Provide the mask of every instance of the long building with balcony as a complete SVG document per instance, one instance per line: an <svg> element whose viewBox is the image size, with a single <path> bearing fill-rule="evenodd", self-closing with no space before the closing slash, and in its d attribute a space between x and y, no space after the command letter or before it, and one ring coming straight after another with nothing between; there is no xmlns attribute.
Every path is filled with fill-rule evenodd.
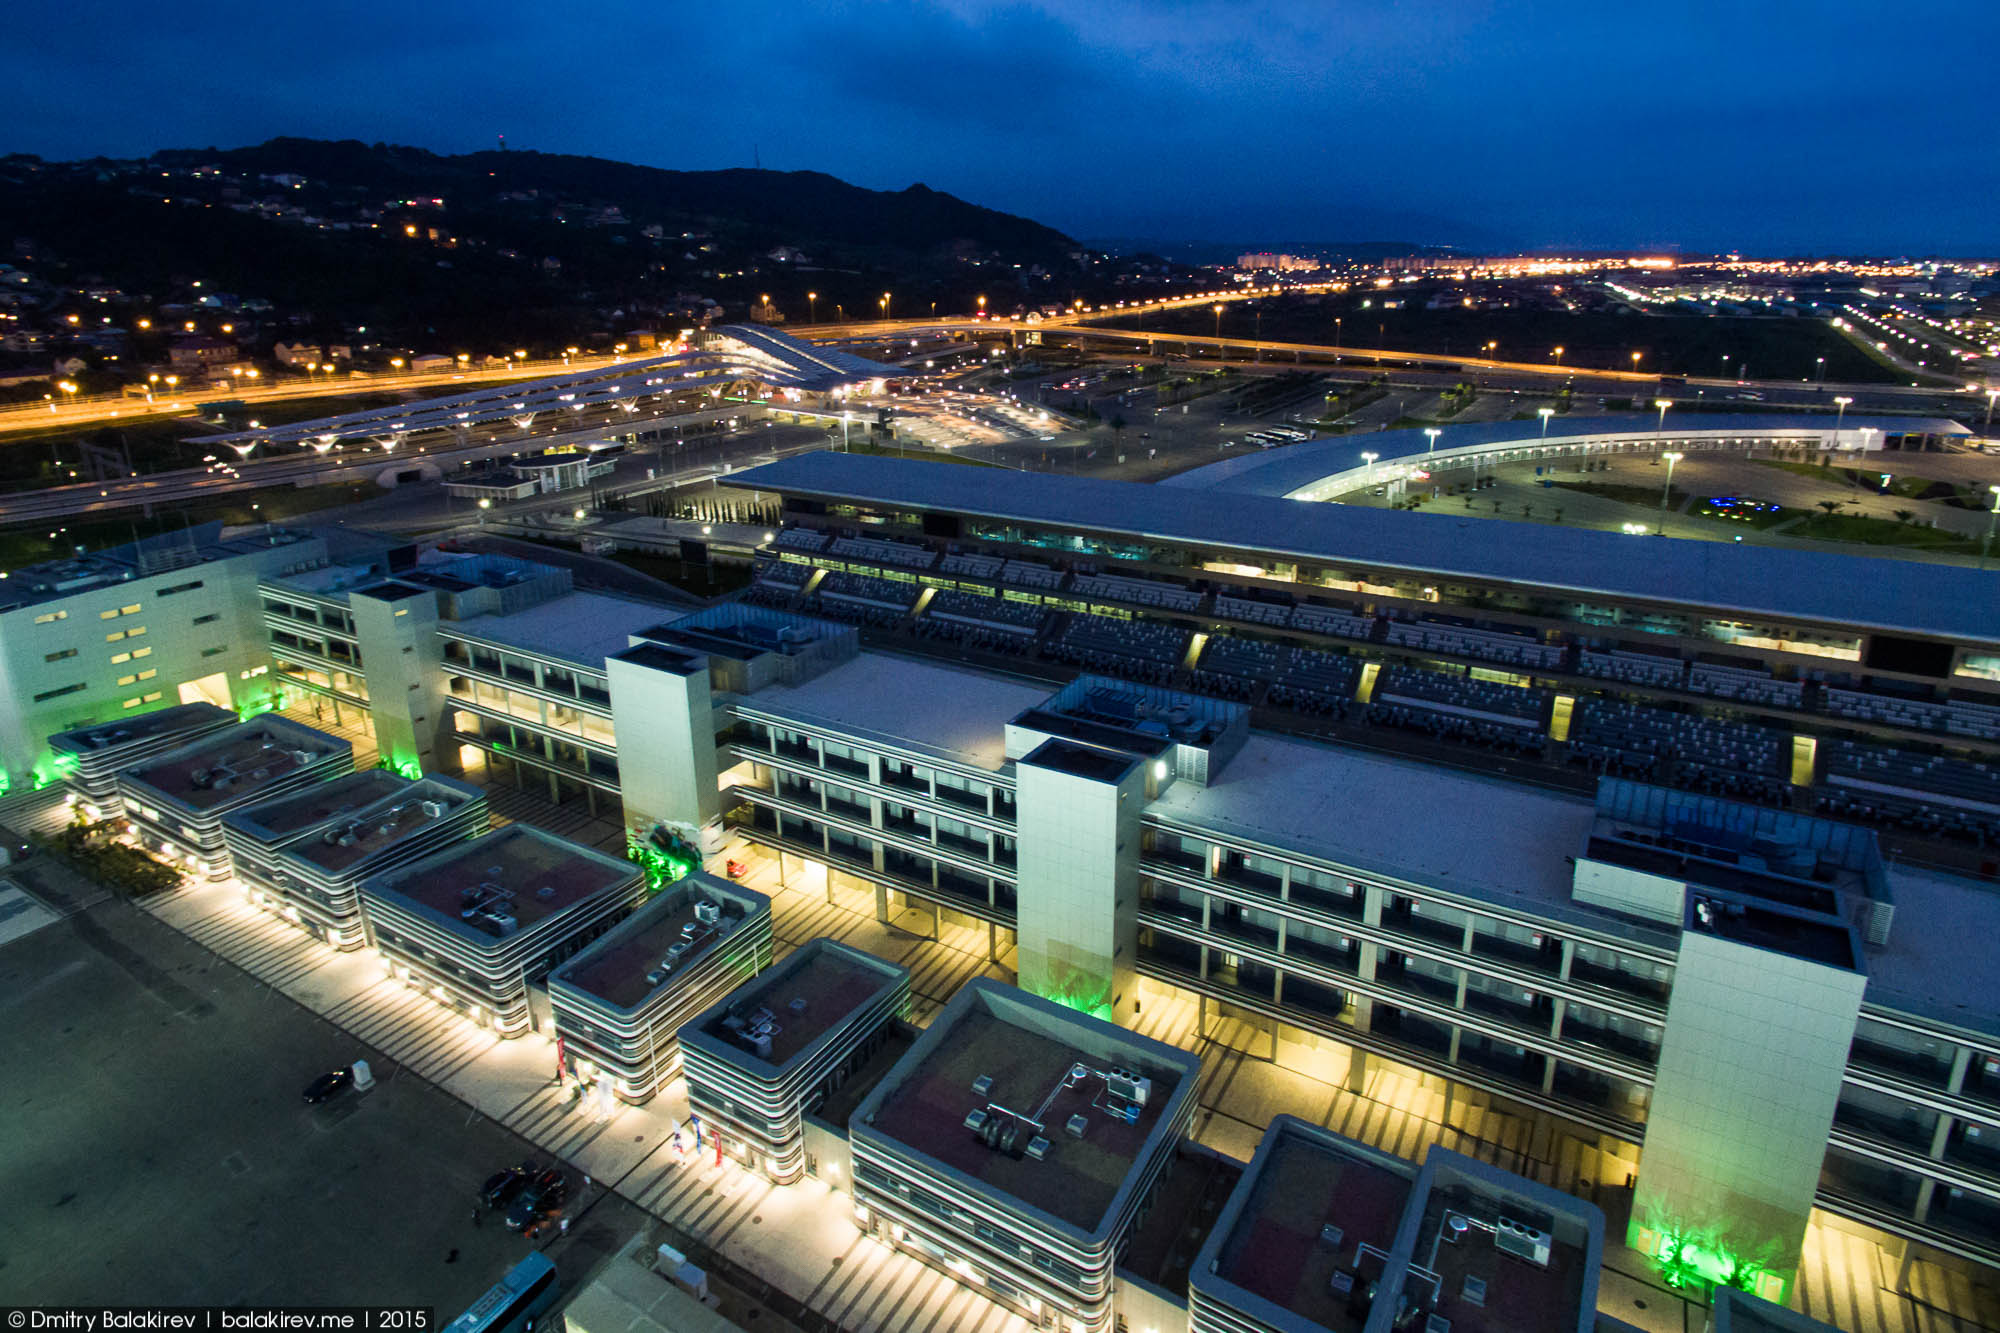
<svg viewBox="0 0 2000 1333"><path fill-rule="evenodd" d="M736 989L681 1029L690 1107L738 1160L783 1185L806 1174L808 1152L804 1121L890 1042L891 1029L907 1016L911 991L908 970L832 939L818 938L800 947L759 978Z"/></svg>
<svg viewBox="0 0 2000 1333"><path fill-rule="evenodd" d="M661 888L627 920L551 974L548 987L556 1032L563 1038L565 1058L578 1082L587 1086L605 1080L620 1099L636 1105L649 1101L681 1070L683 1053L679 1032L688 1019L769 966L774 950L769 897L697 870Z"/></svg>
<svg viewBox="0 0 2000 1333"><path fill-rule="evenodd" d="M569 589L566 574L480 572L447 551L347 563L361 592L391 582L429 596L376 598L400 703L382 730L433 725L427 766L519 781L603 808L616 797L629 827L748 839L873 897L884 920L913 907L980 926L1029 987L1126 1021L1135 1005L1187 999L1210 1034L1254 1032L1263 1053L1359 1088L1378 1067L1545 1124L1606 1158L1598 1188L1632 1187L1661 1214L1627 1237L1660 1248L1716 1219L1683 1217L1703 1085L1757 1088L1756 1069L1693 1041L1719 969L1753 966L1825 1001L1789 1029L1802 1044L1771 1054L1827 1075L1786 1090L1793 1135L1824 1147L1746 1192L1743 1212L1790 1239L1801 1210L1962 1259L2000 1265L2000 1015L1981 939L2000 930L2000 615L1994 574L1976 569L1415 515L856 456L812 455L751 471L738 480L779 496L786 516L743 598L693 614ZM456 567L463 595L426 583ZM374 704L375 658L357 664Z"/></svg>
<svg viewBox="0 0 2000 1333"><path fill-rule="evenodd" d="M867 1232L972 1287L1040 1326L1072 1333L1103 1333L1113 1326L1114 1270L1132 1230L1193 1122L1198 1057L1020 990L978 977L962 988L850 1117L856 1217Z"/></svg>
<svg viewBox="0 0 2000 1333"><path fill-rule="evenodd" d="M522 824L511 824L376 876L362 885L361 898L369 934L393 975L502 1037L517 1037L533 1026L529 987L624 919L647 893L639 867Z"/></svg>
<svg viewBox="0 0 2000 1333"><path fill-rule="evenodd" d="M177 749L151 757L119 774L118 791L130 832L142 846L213 880L228 879L233 866L223 824L231 813L334 779L353 770L352 743L273 713L208 734Z"/></svg>
<svg viewBox="0 0 2000 1333"><path fill-rule="evenodd" d="M364 880L486 830L489 818L485 793L458 780L434 776L412 780L386 768L356 771L281 799L233 811L222 823L235 874L249 901L340 950L358 949L367 941L358 888Z"/></svg>

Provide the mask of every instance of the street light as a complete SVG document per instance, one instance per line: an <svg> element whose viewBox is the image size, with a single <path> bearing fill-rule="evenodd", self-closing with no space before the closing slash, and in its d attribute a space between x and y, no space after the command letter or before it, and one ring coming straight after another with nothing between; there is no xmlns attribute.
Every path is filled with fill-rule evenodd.
<svg viewBox="0 0 2000 1333"><path fill-rule="evenodd" d="M889 318L889 313L891 301L891 293L885 291L880 302L883 310L885 319Z"/></svg>
<svg viewBox="0 0 2000 1333"><path fill-rule="evenodd" d="M1636 373L1640 361L1643 354L1642 351L1635 351L1631 353L1631 360L1633 364L1634 372Z"/></svg>
<svg viewBox="0 0 2000 1333"><path fill-rule="evenodd" d="M1426 427L1423 432L1428 438L1427 449L1427 456L1434 451L1435 441L1441 433L1441 429L1436 427Z"/></svg>
<svg viewBox="0 0 2000 1333"><path fill-rule="evenodd" d="M1541 438L1545 441L1550 418L1554 413L1554 408L1547 406L1537 408L1537 414L1541 420Z"/></svg>
<svg viewBox="0 0 2000 1333"><path fill-rule="evenodd" d="M1218 302L1212 307L1215 318L1215 335L1219 344L1220 330L1220 319L1224 309L1223 305ZM1218 346L1218 355L1221 349Z"/></svg>
<svg viewBox="0 0 2000 1333"><path fill-rule="evenodd" d="M1660 505L1660 517L1659 532L1661 536L1666 534L1667 511L1674 465L1685 456L1680 452L1668 451L1662 455L1668 466L1667 475Z"/></svg>
<svg viewBox="0 0 2000 1333"><path fill-rule="evenodd" d="M983 317L986 313L987 301L986 295L982 294L977 297L978 314Z"/></svg>
<svg viewBox="0 0 2000 1333"><path fill-rule="evenodd" d="M809 323L816 323L816 305L817 295L816 291L810 291L807 293L809 304Z"/></svg>
<svg viewBox="0 0 2000 1333"><path fill-rule="evenodd" d="M1816 359L1816 383L1824 385L1824 371L1825 357L1821 356Z"/></svg>
<svg viewBox="0 0 2000 1333"><path fill-rule="evenodd" d="M1372 485L1372 478L1373 464L1380 455L1376 452L1363 452L1362 456L1366 464L1366 469L1364 485Z"/></svg>
<svg viewBox="0 0 2000 1333"><path fill-rule="evenodd" d="M1839 430L1844 419L1844 411L1846 406L1852 403L1853 399L1849 396L1838 396L1834 398L1837 408L1836 430Z"/></svg>
<svg viewBox="0 0 2000 1333"><path fill-rule="evenodd" d="M1988 388L1986 392L1988 399L1988 405L1983 429L1990 435L1992 424L1993 409L1996 398L2000 398L2000 388Z"/></svg>
<svg viewBox="0 0 2000 1333"><path fill-rule="evenodd" d="M2000 522L2000 485L1991 485L1988 490L1995 496L1989 518L1989 526L1982 545L1981 568L1985 566L1993 539L1996 522Z"/></svg>
<svg viewBox="0 0 2000 1333"><path fill-rule="evenodd" d="M1664 415L1666 410L1673 405L1673 400L1662 398L1656 398L1654 404L1659 413L1656 429L1663 431L1664 425Z"/></svg>
<svg viewBox="0 0 2000 1333"><path fill-rule="evenodd" d="M1553 348L1553 356L1556 364L1559 368L1565 350L1564 346L1558 345Z"/></svg>

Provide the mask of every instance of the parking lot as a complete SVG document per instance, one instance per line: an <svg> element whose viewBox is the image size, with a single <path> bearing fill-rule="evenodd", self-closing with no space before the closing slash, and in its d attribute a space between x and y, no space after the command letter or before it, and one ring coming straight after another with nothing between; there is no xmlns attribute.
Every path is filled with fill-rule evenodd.
<svg viewBox="0 0 2000 1333"><path fill-rule="evenodd" d="M497 1168L535 1155L520 1139L147 914L92 892L42 858L9 872L33 893L71 914L0 946L0 1101L8 1127L0 1152L10 1217L0 1232L0 1289L22 1304L410 1304L434 1308L440 1321L452 1319L531 1247L490 1213L474 1226L471 1207L480 1183ZM574 1229L548 1248L569 1285L644 1224L644 1216L621 1199L573 1195ZM378 1086L308 1108L301 1092L314 1075L371 1055Z"/></svg>

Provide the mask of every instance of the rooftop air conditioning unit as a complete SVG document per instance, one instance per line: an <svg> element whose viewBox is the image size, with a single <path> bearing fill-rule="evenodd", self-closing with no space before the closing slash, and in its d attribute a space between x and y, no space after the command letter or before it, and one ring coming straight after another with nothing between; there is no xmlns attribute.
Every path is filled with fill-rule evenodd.
<svg viewBox="0 0 2000 1333"><path fill-rule="evenodd" d="M1552 1239L1547 1232L1503 1215L1496 1220L1495 1245L1501 1251L1540 1267L1548 1267L1552 1252Z"/></svg>
<svg viewBox="0 0 2000 1333"><path fill-rule="evenodd" d="M1084 1138L1088 1125L1087 1117L1079 1113L1068 1118L1065 1125L1066 1132L1078 1139Z"/></svg>
<svg viewBox="0 0 2000 1333"><path fill-rule="evenodd" d="M987 1096L990 1092L994 1081L991 1075L983 1074L975 1078L971 1086L972 1091L978 1096Z"/></svg>
<svg viewBox="0 0 2000 1333"><path fill-rule="evenodd" d="M695 919L699 922L711 925L716 924L720 918L720 908L716 903L706 901L696 903L694 910Z"/></svg>
<svg viewBox="0 0 2000 1333"><path fill-rule="evenodd" d="M978 1134L984 1129L989 1118L989 1112L983 1109L974 1109L968 1113L963 1122L964 1127Z"/></svg>
<svg viewBox="0 0 2000 1333"><path fill-rule="evenodd" d="M1025 1155L1029 1158L1036 1161L1044 1160L1048 1154L1052 1146L1049 1140L1045 1137L1038 1135L1030 1139L1025 1150Z"/></svg>
<svg viewBox="0 0 2000 1333"><path fill-rule="evenodd" d="M436 819L444 814L444 807L440 802L426 800L420 803L421 813L427 818Z"/></svg>

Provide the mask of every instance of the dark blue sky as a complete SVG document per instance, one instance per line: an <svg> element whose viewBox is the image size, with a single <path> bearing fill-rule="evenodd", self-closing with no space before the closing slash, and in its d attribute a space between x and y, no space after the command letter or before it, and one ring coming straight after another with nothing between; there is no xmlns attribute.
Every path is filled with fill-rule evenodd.
<svg viewBox="0 0 2000 1333"><path fill-rule="evenodd" d="M17 6L0 49L0 150L68 157L255 142L281 134L394 141L454 152L508 144L682 168L749 165L755 145L766 167L820 169L877 189L921 182L1085 236L1132 235L1253 242L1385 238L1471 245L1736 247L1757 252L2000 253L2000 175L1989 68L2000 37L1996 0L1652 0L1300 0L1050 0L1026 5L965 0L690 2L683 0L484 0L480 3L218 3L172 8L104 0Z"/></svg>

